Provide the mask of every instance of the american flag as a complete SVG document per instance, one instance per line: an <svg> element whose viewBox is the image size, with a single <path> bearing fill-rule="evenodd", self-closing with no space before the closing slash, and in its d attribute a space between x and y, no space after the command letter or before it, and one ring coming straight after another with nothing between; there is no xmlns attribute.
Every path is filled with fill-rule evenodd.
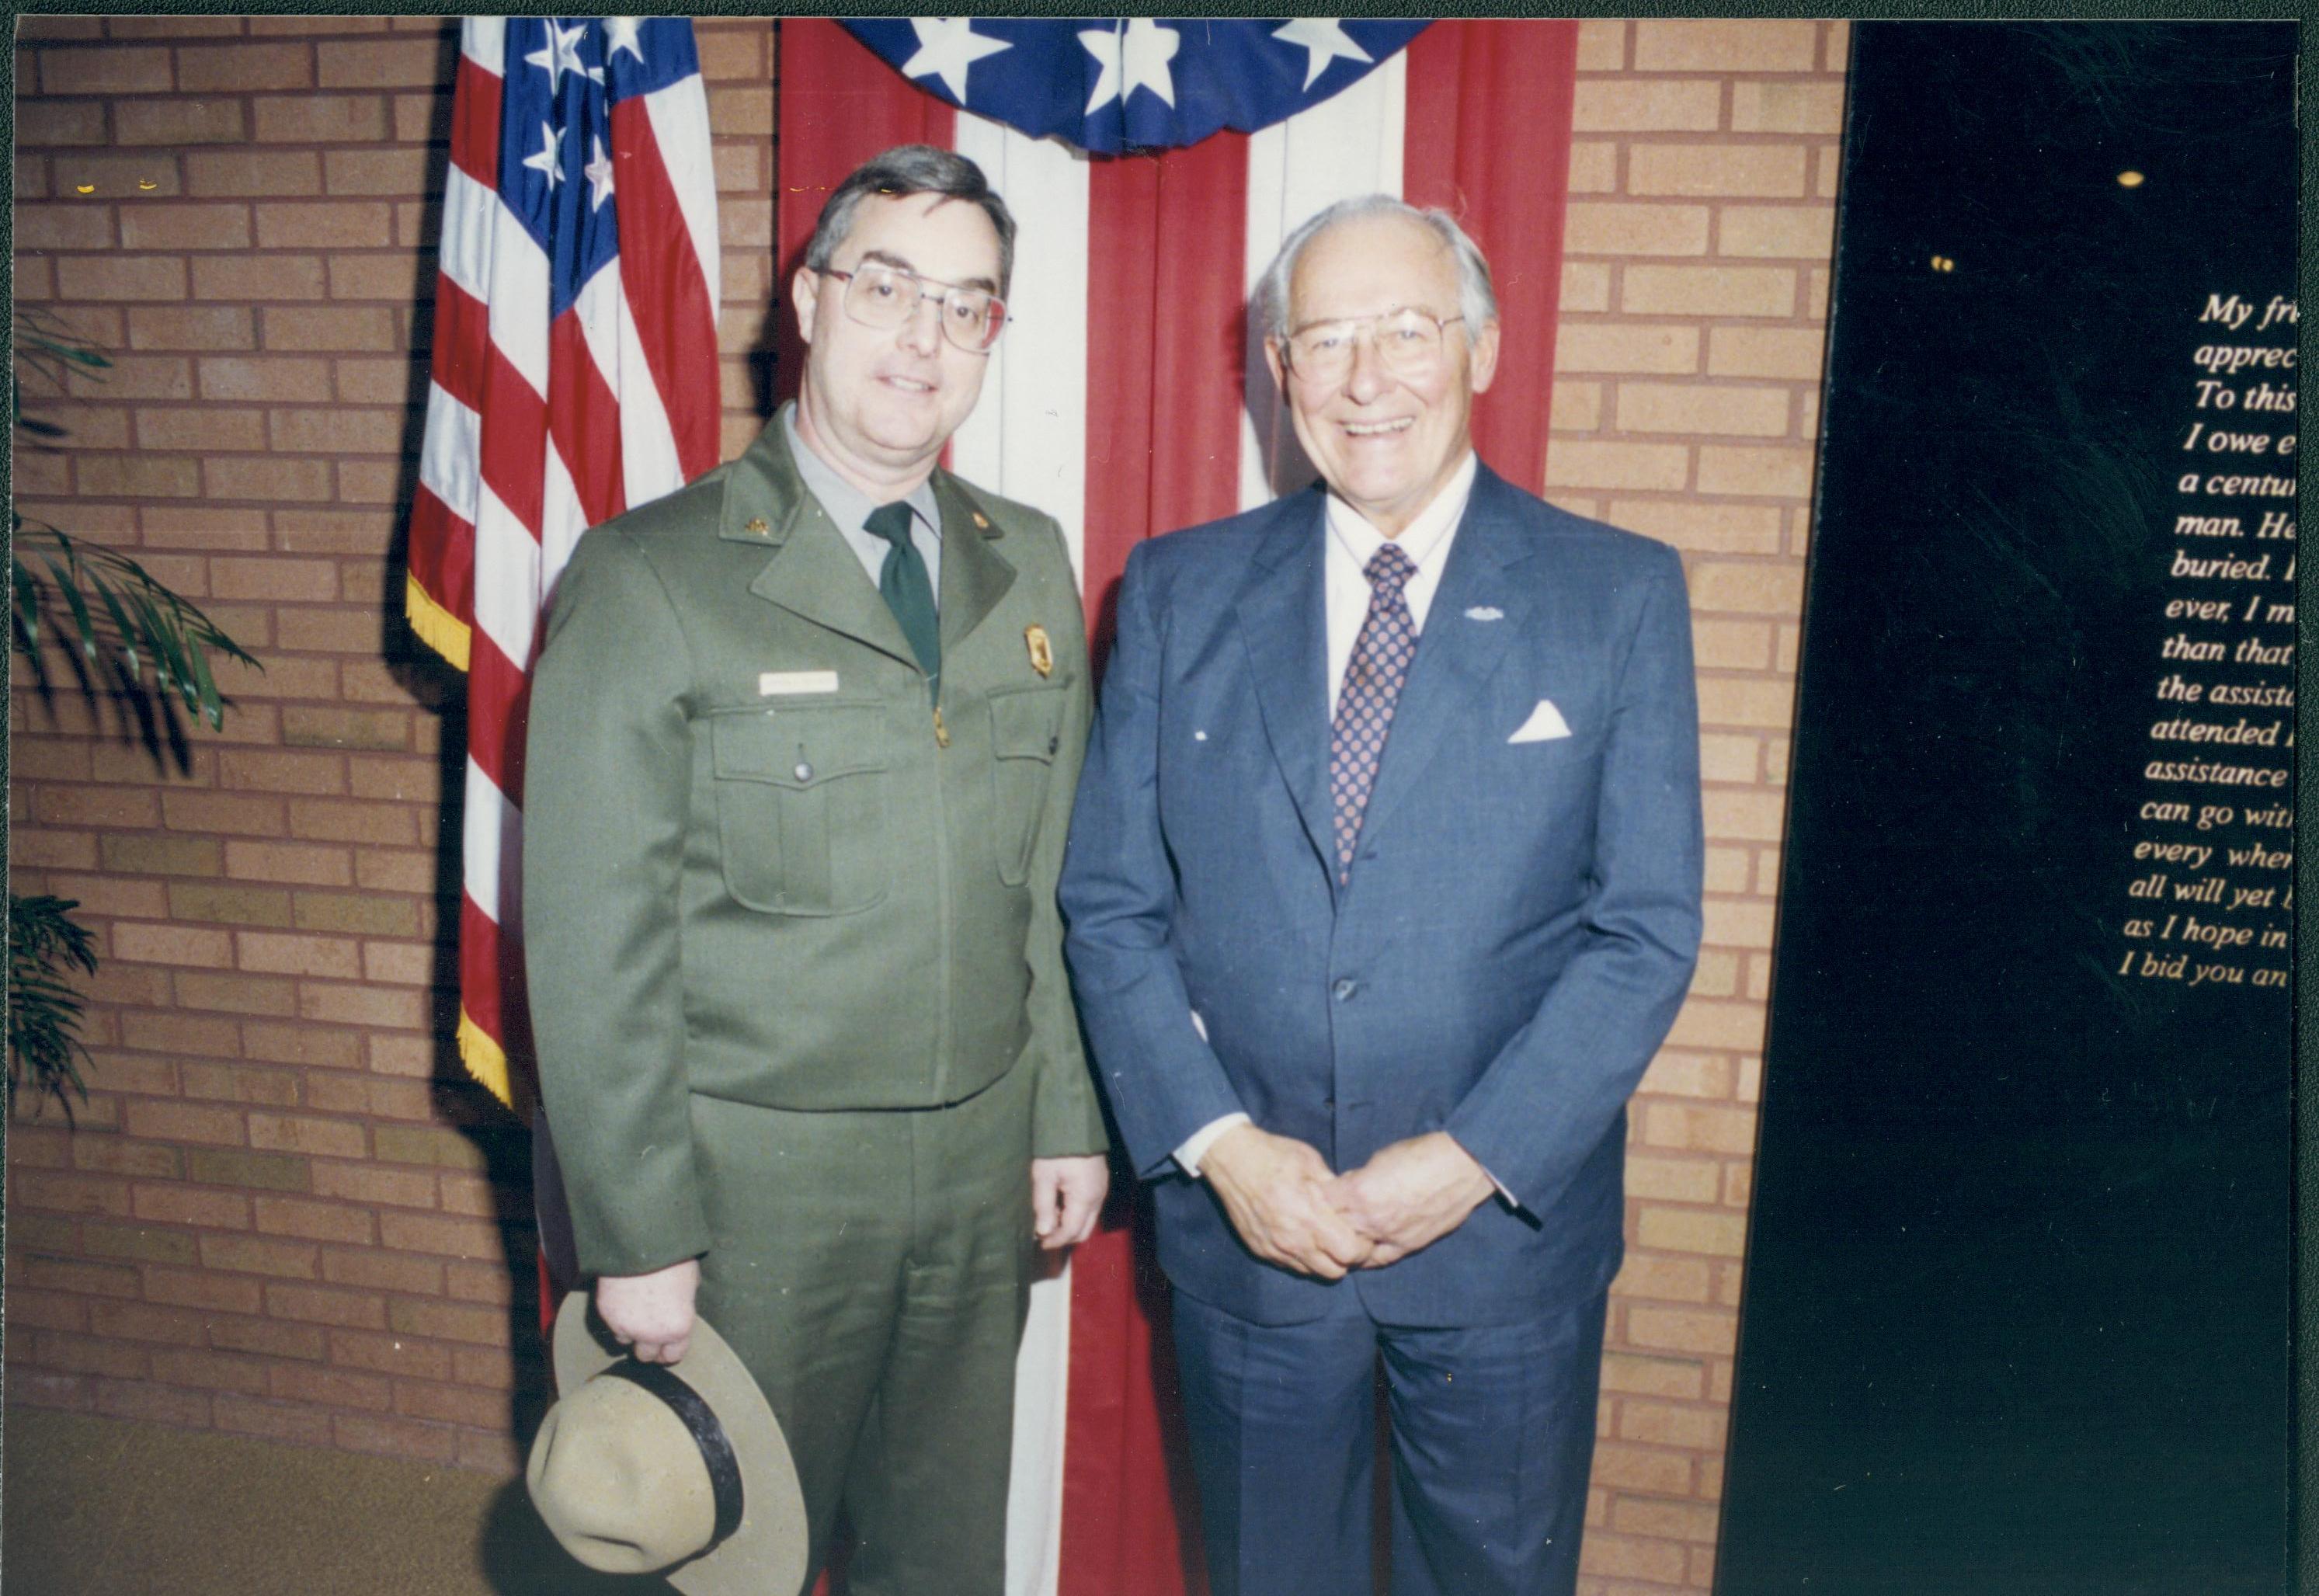
<svg viewBox="0 0 2319 1596"><path fill-rule="evenodd" d="M781 22L777 248L794 262L829 186L880 149L911 140L959 149L979 163L1019 220L1009 322L975 410L952 441L950 465L969 479L1057 516L1073 552L1098 650L1108 597L1135 541L1253 506L1312 480L1270 382L1247 304L1257 277L1288 231L1336 199L1381 191L1456 213L1492 261L1504 328L1497 378L1473 419L1479 452L1502 476L1535 492L1543 488L1575 77L1577 25L1571 22L1105 19L1046 22L982 18ZM1157 1266L1115 1227L1078 1248L1064 1277L1037 1285L1020 1358L1006 1569L1009 1596L1182 1596L1201 1587L1175 1508L1191 1490L1154 1393L1168 1355Z"/></svg>
<svg viewBox="0 0 2319 1596"><path fill-rule="evenodd" d="M419 636L468 673L468 740L464 829L459 1046L469 1071L511 1106L531 1095L519 922L524 722L539 620L565 559L585 528L676 488L717 464L720 399L715 340L720 266L708 118L691 23L685 19L480 17L464 21L441 235L429 401L408 544L407 614Z"/></svg>

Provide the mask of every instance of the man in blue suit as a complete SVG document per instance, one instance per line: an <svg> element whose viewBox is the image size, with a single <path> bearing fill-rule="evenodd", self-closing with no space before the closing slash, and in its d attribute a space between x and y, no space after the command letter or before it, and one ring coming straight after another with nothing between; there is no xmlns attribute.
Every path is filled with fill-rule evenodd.
<svg viewBox="0 0 2319 1596"><path fill-rule="evenodd" d="M1569 1592L1575 1583L1608 1285L1621 1258L1624 1104L1672 1023L1697 956L1702 853L1687 597L1672 549L1557 510L1480 466L1469 441L1472 400L1490 384L1500 338L1487 264L1450 218L1378 196L1335 205L1288 238L1265 282L1266 355L1325 488L1138 546L1130 561L1061 882L1070 967L1096 1065L1133 1164L1154 1186L1214 1596L1347 1596L1369 1591L1373 1373L1383 1357L1393 1429L1394 1596Z"/></svg>

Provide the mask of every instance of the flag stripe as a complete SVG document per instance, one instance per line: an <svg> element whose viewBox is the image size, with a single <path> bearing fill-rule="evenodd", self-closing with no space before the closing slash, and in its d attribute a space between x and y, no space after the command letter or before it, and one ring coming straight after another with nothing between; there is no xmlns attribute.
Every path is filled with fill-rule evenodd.
<svg viewBox="0 0 2319 1596"><path fill-rule="evenodd" d="M591 347L593 329L584 323L612 320L618 313L618 284L603 283L615 268L608 267L592 280L572 309L556 318L550 329L550 385L546 411L549 437L575 490L584 525L607 520L625 508L621 480L621 401L606 379ZM604 328L605 340L617 347L618 327Z"/></svg>
<svg viewBox="0 0 2319 1596"><path fill-rule="evenodd" d="M628 286L627 296L644 356L644 372L662 396L684 476L695 475L717 464L721 396L717 388L681 383L678 374L703 357L714 363L716 344L713 286L705 277L695 245L694 206L684 205L660 145L653 115L644 101L627 101L612 108L613 157L619 181L618 200L625 239L618 268ZM697 77L683 80L699 93Z"/></svg>
<svg viewBox="0 0 2319 1596"><path fill-rule="evenodd" d="M488 307L483 299L472 294L447 272L438 275L431 377L447 399L472 411L481 410L491 349Z"/></svg>

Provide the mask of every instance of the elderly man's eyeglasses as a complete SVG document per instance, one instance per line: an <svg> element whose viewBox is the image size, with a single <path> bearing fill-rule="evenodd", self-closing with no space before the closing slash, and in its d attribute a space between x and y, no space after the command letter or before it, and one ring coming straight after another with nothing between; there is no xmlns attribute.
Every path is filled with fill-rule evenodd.
<svg viewBox="0 0 2319 1596"><path fill-rule="evenodd" d="M1323 385L1340 382L1352 371L1358 344L1365 338L1373 343L1385 371L1397 379L1407 380L1429 376L1441 368L1447 327L1466 319L1463 315L1442 319L1417 308L1403 308L1377 316L1315 323L1290 334L1281 344L1286 362L1295 376Z"/></svg>
<svg viewBox="0 0 2319 1596"><path fill-rule="evenodd" d="M945 338L961 349L979 355L994 347L1006 325L1006 309L1002 300L984 290L941 284L882 262L866 261L853 272L825 268L824 275L845 281L844 306L851 320L877 329L894 329L914 320L925 300L934 299L939 308L939 322Z"/></svg>

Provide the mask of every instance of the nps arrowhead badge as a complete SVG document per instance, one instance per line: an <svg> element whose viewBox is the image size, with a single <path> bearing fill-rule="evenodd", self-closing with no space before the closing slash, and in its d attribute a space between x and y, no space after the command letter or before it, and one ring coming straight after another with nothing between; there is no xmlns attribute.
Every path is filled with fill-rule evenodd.
<svg viewBox="0 0 2319 1596"><path fill-rule="evenodd" d="M1048 635L1041 625L1033 624L1026 627L1024 633L1032 667L1042 679L1051 676L1053 666L1053 657Z"/></svg>

